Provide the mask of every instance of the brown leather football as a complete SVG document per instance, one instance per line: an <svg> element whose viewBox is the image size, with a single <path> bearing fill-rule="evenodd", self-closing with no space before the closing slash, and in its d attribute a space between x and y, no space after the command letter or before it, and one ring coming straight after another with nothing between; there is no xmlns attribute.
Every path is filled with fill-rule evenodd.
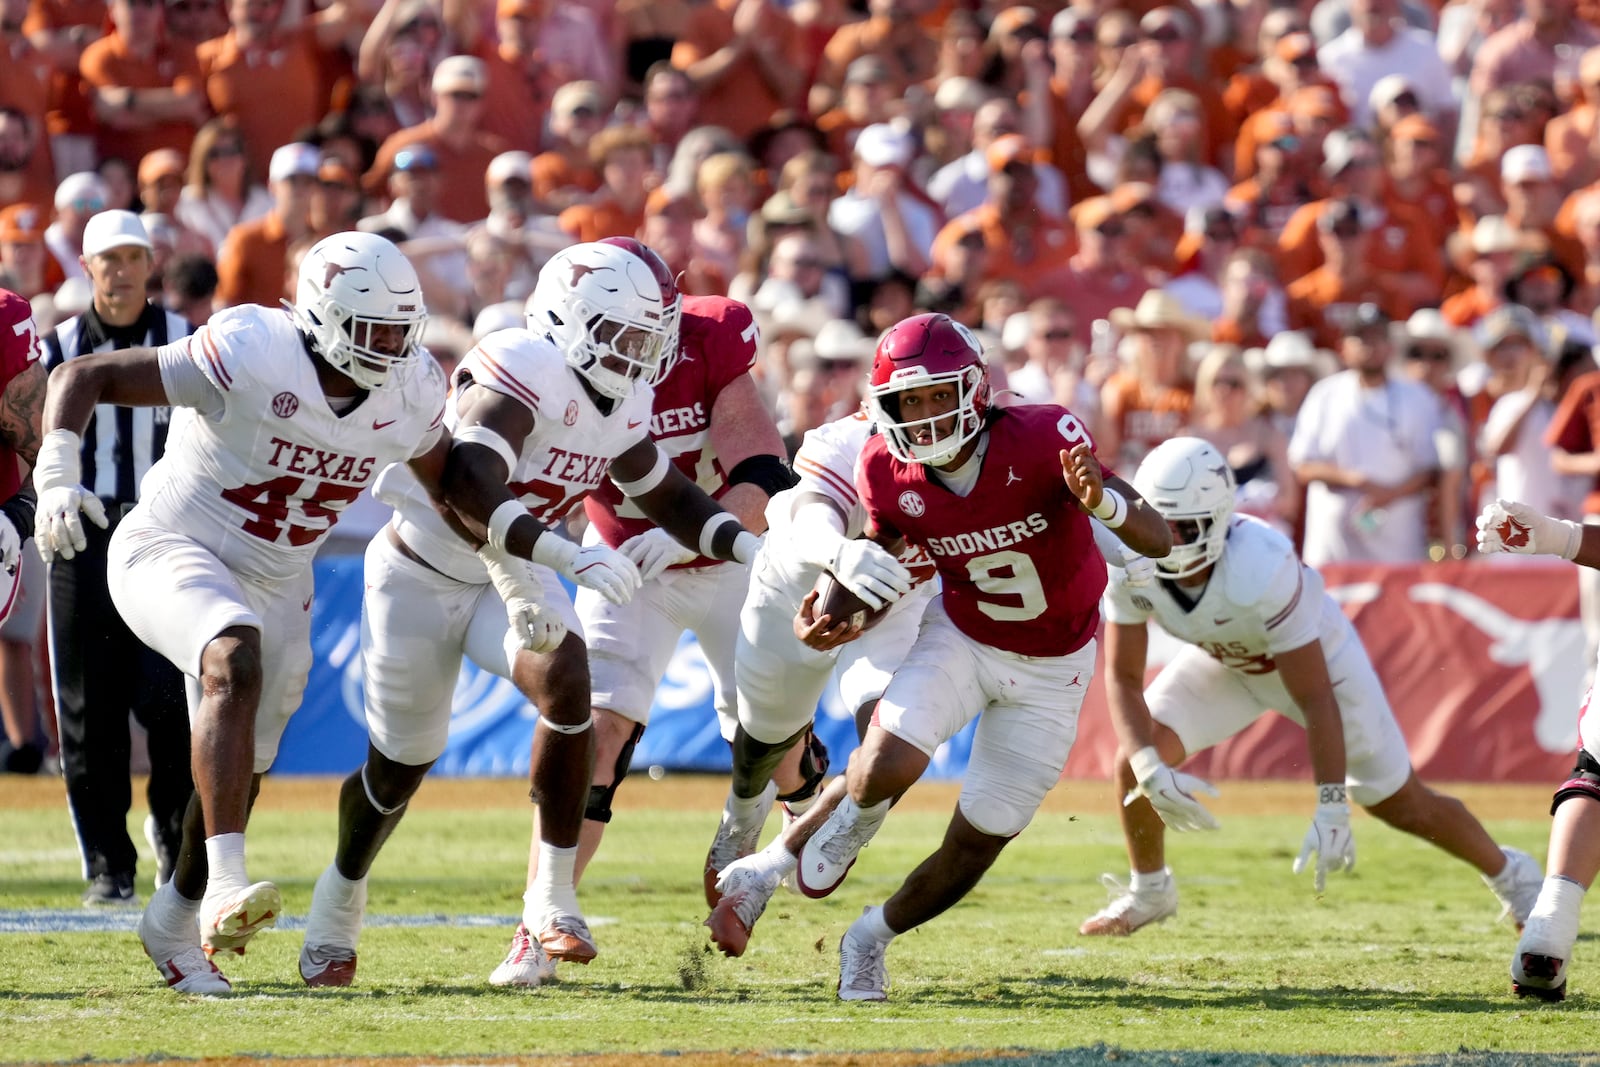
<svg viewBox="0 0 1600 1067"><path fill-rule="evenodd" d="M819 594L813 611L818 618L826 614L836 621L855 618L863 631L869 630L880 622L887 615L888 607L873 610L858 596L837 580L831 572L823 570L814 587Z"/></svg>

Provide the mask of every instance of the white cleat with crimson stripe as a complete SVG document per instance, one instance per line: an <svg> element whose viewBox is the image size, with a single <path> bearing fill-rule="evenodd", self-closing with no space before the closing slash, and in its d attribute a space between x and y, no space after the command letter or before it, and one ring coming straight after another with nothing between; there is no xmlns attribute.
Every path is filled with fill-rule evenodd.
<svg viewBox="0 0 1600 1067"><path fill-rule="evenodd" d="M231 984L201 948L196 938L192 919L187 923L189 940L169 935L161 930L152 906L142 914L136 930L145 952L156 965L167 985L177 992L195 994L227 994L232 992Z"/></svg>
<svg viewBox="0 0 1600 1067"><path fill-rule="evenodd" d="M262 930L274 926L282 910L281 893L275 884L263 881L219 898L213 898L208 894L201 907L201 944L208 956L227 950L242 956L249 941Z"/></svg>

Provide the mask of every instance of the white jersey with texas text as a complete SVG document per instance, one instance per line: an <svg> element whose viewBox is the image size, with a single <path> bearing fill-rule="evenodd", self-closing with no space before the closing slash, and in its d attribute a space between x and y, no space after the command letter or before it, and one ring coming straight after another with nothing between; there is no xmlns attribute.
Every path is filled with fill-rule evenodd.
<svg viewBox="0 0 1600 1067"><path fill-rule="evenodd" d="M1236 515L1231 519L1224 551L1191 609L1187 610L1166 582L1159 581L1143 586L1129 586L1125 569L1109 567L1109 582L1104 598L1105 617L1109 623L1138 625L1152 618L1171 635L1201 649L1228 669L1252 676L1276 671L1275 656L1320 639L1326 659L1332 660L1349 642L1358 640L1351 623L1325 590L1321 575L1300 560L1287 538L1256 518Z"/></svg>
<svg viewBox="0 0 1600 1067"><path fill-rule="evenodd" d="M215 390L207 405L175 419L164 457L149 470L141 486L141 505L162 527L187 535L210 550L237 576L268 584L301 575L340 515L386 465L422 455L440 439L446 383L442 370L426 352L394 371L388 387L371 392L343 416L336 414L325 399L312 356L286 310L244 304L218 313L192 335L176 341L165 350L188 358Z"/></svg>
<svg viewBox="0 0 1600 1067"><path fill-rule="evenodd" d="M485 336L456 369L445 418L446 427L455 429L459 395L468 385L482 386L524 404L534 416L533 427L523 443L506 485L539 521L555 526L607 477L613 459L648 437L653 401L652 389L640 383L608 413L602 411L553 343L524 329L507 329ZM467 582L484 583L488 577L474 550L450 530L409 472L385 472L380 497L397 508L396 526L407 545L443 573Z"/></svg>

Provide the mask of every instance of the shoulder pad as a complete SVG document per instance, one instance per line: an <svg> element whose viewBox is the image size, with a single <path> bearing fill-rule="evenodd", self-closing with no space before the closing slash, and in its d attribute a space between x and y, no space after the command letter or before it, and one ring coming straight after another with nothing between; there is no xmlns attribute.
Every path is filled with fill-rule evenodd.
<svg viewBox="0 0 1600 1067"><path fill-rule="evenodd" d="M1222 562L1224 591L1230 602L1239 605L1259 604L1282 574L1298 571L1301 564L1290 541L1266 523L1249 516L1236 515L1232 518Z"/></svg>

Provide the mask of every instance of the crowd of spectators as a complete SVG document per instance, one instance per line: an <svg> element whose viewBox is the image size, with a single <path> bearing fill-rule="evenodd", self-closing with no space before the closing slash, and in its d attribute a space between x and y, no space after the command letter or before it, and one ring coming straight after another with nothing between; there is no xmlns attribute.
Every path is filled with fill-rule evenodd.
<svg viewBox="0 0 1600 1067"><path fill-rule="evenodd" d="M394 238L419 267L431 312L425 341L443 362L458 358L485 332L517 323L540 264L569 242L635 234L661 252L693 294L726 294L750 303L763 333L758 381L789 439L856 406L877 334L915 310L943 310L974 328L988 345L995 384L1023 400L1065 403L1092 426L1106 460L1128 474L1153 444L1182 431L1212 439L1237 472L1242 507L1297 533L1311 561L1464 559L1477 502L1498 492L1555 515L1600 519L1600 388L1591 379L1600 291L1600 3L1595 0L1038 0L148 0L0 0L0 283L32 299L42 328L89 304L79 245L88 218L109 207L138 210L157 249L152 295L197 324L218 307L283 298L301 253L324 234L354 227Z"/></svg>

